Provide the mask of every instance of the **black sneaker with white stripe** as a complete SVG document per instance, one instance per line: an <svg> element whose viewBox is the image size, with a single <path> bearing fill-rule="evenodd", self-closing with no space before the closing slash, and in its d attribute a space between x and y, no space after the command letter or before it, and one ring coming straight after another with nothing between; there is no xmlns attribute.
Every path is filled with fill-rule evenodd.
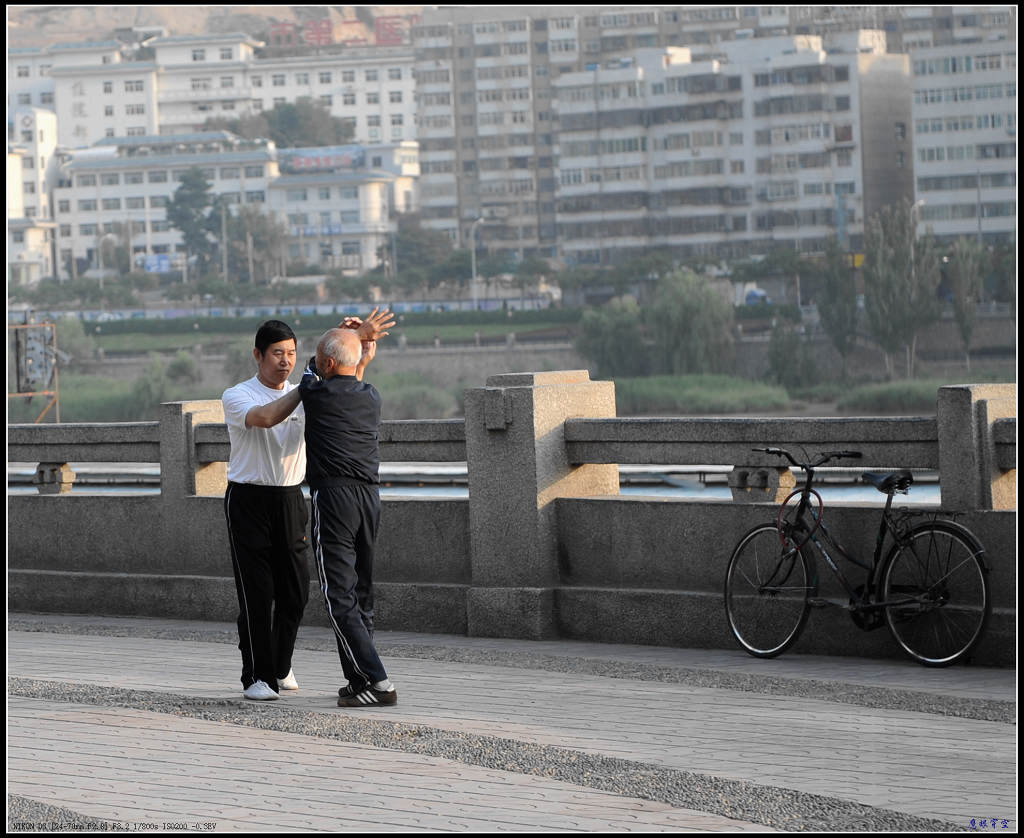
<svg viewBox="0 0 1024 838"><path fill-rule="evenodd" d="M337 703L339 707L356 707L393 705L397 704L397 690L393 687L388 691L374 689L371 685L367 685L358 691L354 690L349 684L338 690L339 697Z"/></svg>

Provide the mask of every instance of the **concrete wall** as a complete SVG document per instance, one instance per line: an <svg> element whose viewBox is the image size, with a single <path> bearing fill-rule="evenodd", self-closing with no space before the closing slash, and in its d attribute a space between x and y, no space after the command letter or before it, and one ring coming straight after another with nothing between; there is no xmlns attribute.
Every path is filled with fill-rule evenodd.
<svg viewBox="0 0 1024 838"><path fill-rule="evenodd" d="M935 417L896 419L616 419L612 383L594 382L582 371L496 375L466 394L466 420L386 422L380 431L384 460L469 462L469 499L385 498L376 572L380 628L533 639L567 637L602 641L733 648L722 606L723 567L741 533L773 516L769 505L793 476L750 447L769 444L813 450L862 449L864 468L906 467L940 469L943 506L979 536L986 547L995 609L990 629L975 658L980 663L1012 665L1015 659L1016 523L1016 387L1008 384L941 388ZM232 621L237 611L223 511L224 465L230 450L219 401L164 404L160 422L101 425L25 425L8 427L8 460L39 463L39 495L8 497L8 605L12 611L135 615ZM699 502L618 496L617 463L732 464L733 502ZM74 479L66 462L161 462L161 493L157 496L62 494ZM796 651L900 657L886 630L861 633L841 609L815 610ZM870 556L882 495L878 503L829 506L828 526L854 552ZM326 625L319 591L313 585L306 621ZM841 600L844 595L821 566L823 596Z"/></svg>

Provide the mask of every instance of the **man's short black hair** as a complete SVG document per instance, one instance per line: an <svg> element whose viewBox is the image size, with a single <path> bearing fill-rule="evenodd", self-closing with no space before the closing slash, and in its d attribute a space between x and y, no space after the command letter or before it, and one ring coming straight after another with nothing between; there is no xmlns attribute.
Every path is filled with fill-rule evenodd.
<svg viewBox="0 0 1024 838"><path fill-rule="evenodd" d="M273 344L290 339L296 340L295 334L287 324L279 320L268 320L259 327L255 337L255 348L259 350L261 355L265 354L268 347Z"/></svg>

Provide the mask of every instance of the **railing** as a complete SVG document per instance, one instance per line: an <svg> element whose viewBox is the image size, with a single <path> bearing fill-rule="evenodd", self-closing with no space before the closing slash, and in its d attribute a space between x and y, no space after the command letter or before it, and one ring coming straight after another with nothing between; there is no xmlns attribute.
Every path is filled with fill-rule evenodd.
<svg viewBox="0 0 1024 838"><path fill-rule="evenodd" d="M750 448L767 445L864 451L859 467L939 470L942 512L958 515L982 540L992 572L993 622L979 660L1012 664L1015 646L1016 536L1016 385L981 385L940 388L934 417L793 419L759 418L616 419L613 383L591 381L586 371L502 374L465 393L465 419L383 422L379 435L385 461L467 462L469 491L465 498L385 498L377 563L382 627L532 638L566 636L592 640L728 647L730 638L721 623L720 587L724 563L739 534L772 514L761 502L778 500L796 482L787 468ZM12 610L51 610L232 620L235 603L222 510L230 446L220 401L165 403L159 422L8 426L8 461L37 462L39 495L9 495L9 603ZM618 464L729 465L733 502L619 496ZM160 463L160 496L72 494L72 462ZM872 555L877 504L829 504L830 524L855 554ZM874 632L866 637L836 617L826 633L809 632L804 651L875 655L896 654Z"/></svg>

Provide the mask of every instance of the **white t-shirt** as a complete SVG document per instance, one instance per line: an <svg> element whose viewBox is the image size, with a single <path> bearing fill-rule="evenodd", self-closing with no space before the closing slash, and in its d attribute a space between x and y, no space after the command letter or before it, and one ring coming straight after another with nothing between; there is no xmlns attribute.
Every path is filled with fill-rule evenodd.
<svg viewBox="0 0 1024 838"><path fill-rule="evenodd" d="M245 416L251 408L271 403L289 392L296 386L286 381L282 389L277 390L266 387L255 377L227 389L223 394L222 399L231 448L227 477L232 482L272 486L295 486L304 480L306 468L306 454L304 440L305 413L301 403L287 419L272 428L245 427Z"/></svg>

